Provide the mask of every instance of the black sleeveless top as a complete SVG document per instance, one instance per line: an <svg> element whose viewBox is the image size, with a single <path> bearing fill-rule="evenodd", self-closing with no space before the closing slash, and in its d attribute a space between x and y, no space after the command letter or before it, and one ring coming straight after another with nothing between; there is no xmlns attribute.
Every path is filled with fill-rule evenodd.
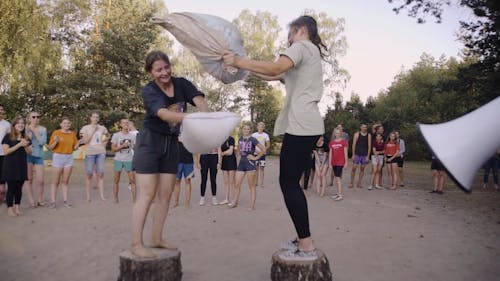
<svg viewBox="0 0 500 281"><path fill-rule="evenodd" d="M360 156L367 156L368 154L368 132L367 134L363 136L361 132L359 132L354 154Z"/></svg>

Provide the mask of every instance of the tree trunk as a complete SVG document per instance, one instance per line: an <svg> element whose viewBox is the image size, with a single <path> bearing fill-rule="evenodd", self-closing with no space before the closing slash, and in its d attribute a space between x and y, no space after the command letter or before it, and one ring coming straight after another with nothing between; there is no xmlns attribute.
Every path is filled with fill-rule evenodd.
<svg viewBox="0 0 500 281"><path fill-rule="evenodd" d="M180 251L176 251L163 249L152 249L157 256L158 257L148 259L140 258L134 255L128 250L125 251L120 254L120 274L117 281L180 281L182 276L182 268L180 256Z"/></svg>
<svg viewBox="0 0 500 281"><path fill-rule="evenodd" d="M271 280L274 281L332 281L332 274L330 270L329 262L326 256L322 251L317 249L318 257L316 260L310 261L288 261L282 260L278 255L286 250L279 250L274 253L272 257Z"/></svg>

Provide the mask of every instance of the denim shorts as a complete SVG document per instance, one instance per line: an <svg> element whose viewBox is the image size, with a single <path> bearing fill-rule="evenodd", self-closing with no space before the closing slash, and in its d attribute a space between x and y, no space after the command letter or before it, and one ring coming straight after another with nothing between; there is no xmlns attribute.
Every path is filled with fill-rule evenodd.
<svg viewBox="0 0 500 281"><path fill-rule="evenodd" d="M192 163L179 163L178 166L178 170L176 178L179 179L186 178L184 179L189 179L194 177L194 164Z"/></svg>
<svg viewBox="0 0 500 281"><path fill-rule="evenodd" d="M241 157L237 169L237 171L241 171L246 172L255 171L256 169L256 161L252 160L250 160L245 156L246 157Z"/></svg>
<svg viewBox="0 0 500 281"><path fill-rule="evenodd" d="M94 165L96 168L96 172L99 174L104 174L104 167L105 157L106 157L105 153L101 153L103 154L91 155L86 155L84 160L86 173L88 175L92 175L94 171Z"/></svg>
<svg viewBox="0 0 500 281"><path fill-rule="evenodd" d="M43 157L36 157L31 155L27 155L27 161L28 165L30 163L34 165L44 165L44 162Z"/></svg>
<svg viewBox="0 0 500 281"><path fill-rule="evenodd" d="M384 161L384 155L382 154L378 154L380 155L372 155L372 164L375 165L380 164L378 165L383 165Z"/></svg>
<svg viewBox="0 0 500 281"><path fill-rule="evenodd" d="M114 171L116 172L120 172L123 170L125 170L127 172L131 172L132 170L132 161L120 161L114 160Z"/></svg>
<svg viewBox="0 0 500 281"><path fill-rule="evenodd" d="M74 159L73 154L67 154L53 153L52 158L52 167L60 168L64 168L73 166Z"/></svg>

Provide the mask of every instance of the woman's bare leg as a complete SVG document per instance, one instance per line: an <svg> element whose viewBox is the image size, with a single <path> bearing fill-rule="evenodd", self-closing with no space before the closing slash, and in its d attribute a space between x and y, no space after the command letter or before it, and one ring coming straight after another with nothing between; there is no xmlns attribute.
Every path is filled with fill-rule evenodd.
<svg viewBox="0 0 500 281"><path fill-rule="evenodd" d="M156 256L151 250L144 247L143 240L143 231L147 215L151 205L151 203L156 193L157 184L159 175L157 174L136 174L136 178L137 186L141 187L137 191L137 197L132 209L132 253L143 258Z"/></svg>
<svg viewBox="0 0 500 281"><path fill-rule="evenodd" d="M163 239L163 231L168 212L171 197L174 187L176 178L176 174L171 174L163 173L159 175L157 184L157 188L155 204L153 212L152 235L153 247L160 248L173 249L177 249L176 246L169 243Z"/></svg>
<svg viewBox="0 0 500 281"><path fill-rule="evenodd" d="M234 207L238 206L239 197L240 193L240 189L242 184L242 182L246 173L241 171L237 171L235 175L235 188L233 197L233 201L229 204L232 205L229 207Z"/></svg>
<svg viewBox="0 0 500 281"><path fill-rule="evenodd" d="M69 181L72 171L72 166L68 166L70 167L64 167L63 169L61 181L62 190L63 196L63 200L67 202L68 201L68 197Z"/></svg>
<svg viewBox="0 0 500 281"><path fill-rule="evenodd" d="M256 172L254 171L250 172L247 172L247 178L251 196L250 205L248 209L249 210L253 210L255 209L256 197L257 190L256 187Z"/></svg>

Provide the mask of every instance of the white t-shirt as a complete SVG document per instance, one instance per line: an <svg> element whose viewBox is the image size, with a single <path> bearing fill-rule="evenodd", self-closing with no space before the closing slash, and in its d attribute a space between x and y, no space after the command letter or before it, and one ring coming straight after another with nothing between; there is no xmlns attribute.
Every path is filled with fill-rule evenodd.
<svg viewBox="0 0 500 281"><path fill-rule="evenodd" d="M7 121L3 119L3 120L0 121L0 141L1 139L2 141L6 134L10 133L11 124ZM1 144L0 147L0 156L4 156L5 154L3 150L3 146Z"/></svg>
<svg viewBox="0 0 500 281"><path fill-rule="evenodd" d="M128 141L129 142L129 146L121 149L115 153L114 161L115 160L125 162L131 162L133 158L133 147L135 146L136 140L136 136L133 134L129 132L128 134L123 134L122 132L118 132L113 134L111 141L111 143L117 145L115 146L119 146L123 144Z"/></svg>
<svg viewBox="0 0 500 281"><path fill-rule="evenodd" d="M85 138L91 135L90 141L85 146L85 154L90 155L105 154L106 150L104 144L105 142L104 135L108 133L108 130L103 126L99 125L95 131L92 125L84 125L80 131Z"/></svg>
<svg viewBox="0 0 500 281"><path fill-rule="evenodd" d="M285 133L300 136L320 135L324 133L324 122L319 112L318 104L323 94L323 74L320 54L318 48L308 40L304 40L295 42L281 54L291 59L294 63L294 67L287 71L284 76L286 92L284 107L277 118L274 129L274 135L281 135Z"/></svg>
<svg viewBox="0 0 500 281"><path fill-rule="evenodd" d="M252 137L256 138L262 146L266 147L266 142L270 142L270 138L268 134L264 132L260 133L258 132L256 132L252 134ZM260 152L260 150L257 146L255 152L258 153Z"/></svg>

